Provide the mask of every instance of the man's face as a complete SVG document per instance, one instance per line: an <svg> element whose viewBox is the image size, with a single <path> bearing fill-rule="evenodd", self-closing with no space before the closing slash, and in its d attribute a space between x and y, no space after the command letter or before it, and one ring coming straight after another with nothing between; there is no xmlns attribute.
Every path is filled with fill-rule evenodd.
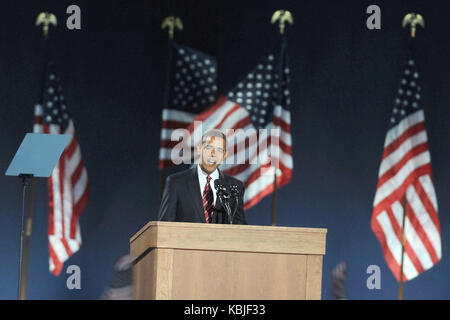
<svg viewBox="0 0 450 320"><path fill-rule="evenodd" d="M209 174L213 172L222 162L226 157L227 154L225 148L225 142L223 138L211 136L201 145L197 146L197 151L201 157L200 164L203 170Z"/></svg>

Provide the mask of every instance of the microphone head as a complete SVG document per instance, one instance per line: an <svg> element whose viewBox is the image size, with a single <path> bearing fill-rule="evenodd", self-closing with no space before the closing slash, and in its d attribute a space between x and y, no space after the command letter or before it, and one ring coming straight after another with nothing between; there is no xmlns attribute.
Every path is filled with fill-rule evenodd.
<svg viewBox="0 0 450 320"><path fill-rule="evenodd" d="M231 194L236 197L239 195L239 189L237 185L232 185L230 186Z"/></svg>
<svg viewBox="0 0 450 320"><path fill-rule="evenodd" d="M214 181L214 186L218 193L225 195L228 195L229 193L226 183L221 179L217 179L215 180Z"/></svg>
<svg viewBox="0 0 450 320"><path fill-rule="evenodd" d="M217 191L220 187L220 183L219 179L215 179L217 180L214 180L214 186Z"/></svg>

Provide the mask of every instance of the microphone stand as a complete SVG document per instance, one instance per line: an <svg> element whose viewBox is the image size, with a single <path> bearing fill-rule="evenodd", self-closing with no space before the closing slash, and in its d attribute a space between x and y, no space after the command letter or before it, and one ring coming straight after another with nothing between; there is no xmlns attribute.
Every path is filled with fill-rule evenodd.
<svg viewBox="0 0 450 320"><path fill-rule="evenodd" d="M217 196L219 197L220 202L222 206L225 210L228 216L229 222L231 225L233 221L232 220L231 208L229 202L230 195L225 194L226 188L219 183L217 179L214 184L215 187L217 192Z"/></svg>
<svg viewBox="0 0 450 320"><path fill-rule="evenodd" d="M236 204L235 202L235 207L232 215L231 216L231 225L237 211L239 200L239 191L236 185L233 185L230 187L232 196L235 198Z"/></svg>
<svg viewBox="0 0 450 320"><path fill-rule="evenodd" d="M231 224L233 224L233 217L231 213L231 208L229 202L230 195L223 195L224 199L224 206L227 212L228 217L230 225Z"/></svg>

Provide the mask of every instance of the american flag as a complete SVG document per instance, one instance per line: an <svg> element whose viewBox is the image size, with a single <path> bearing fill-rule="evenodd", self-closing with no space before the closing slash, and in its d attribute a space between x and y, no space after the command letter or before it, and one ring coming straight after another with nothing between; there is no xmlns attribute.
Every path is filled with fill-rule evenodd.
<svg viewBox="0 0 450 320"><path fill-rule="evenodd" d="M400 281L402 248L402 233L403 203L407 204L404 229L405 239L403 270L403 281L411 280L437 263L442 258L441 247L440 227L438 215L438 206L432 177L430 153L428 149L424 110L421 106L421 88L419 84L419 74L415 60L411 57L407 61L396 97L384 145L384 149L378 175L378 184L374 200L371 227L381 244L384 256L389 267L396 278Z"/></svg>
<svg viewBox="0 0 450 320"><path fill-rule="evenodd" d="M243 181L246 190L244 196L244 208L247 209L259 202L264 197L273 191L274 174L277 176L277 185L281 187L291 180L293 167L292 150L290 104L291 104L289 86L290 74L284 42L279 54L272 53L264 56L256 67L252 70L231 90L225 95L221 95L215 103L209 108L195 117L193 122L188 129L191 136L190 140L191 146L199 143L203 131L214 128L219 129L227 134L227 153L231 153L220 168L223 172ZM190 160L186 157L184 161Z"/></svg>
<svg viewBox="0 0 450 320"><path fill-rule="evenodd" d="M69 134L73 137L62 155L51 175L47 181L48 187L49 223L48 227L49 249L49 269L55 275L59 275L66 260L81 247L81 239L80 228L78 219L87 204L89 193L89 188L87 172L82 160L81 151L76 138L74 125L67 108L58 77L53 69L53 64L49 62L46 70L41 101L35 108L34 133Z"/></svg>
<svg viewBox="0 0 450 320"><path fill-rule="evenodd" d="M169 47L169 54L168 73L166 89L165 104L162 113L161 146L159 156L159 168L161 169L169 167L175 164L171 160L172 148L179 142L171 140L172 133L177 129L187 128L196 115L212 104L217 99L217 64L215 59L211 56L207 54L183 45L170 40Z"/></svg>

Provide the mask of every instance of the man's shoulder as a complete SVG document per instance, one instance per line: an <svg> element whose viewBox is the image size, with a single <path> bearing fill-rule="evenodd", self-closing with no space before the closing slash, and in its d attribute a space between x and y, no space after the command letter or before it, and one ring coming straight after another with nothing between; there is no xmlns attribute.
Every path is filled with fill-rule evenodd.
<svg viewBox="0 0 450 320"><path fill-rule="evenodd" d="M168 176L167 179L169 181L174 182L187 179L188 178L191 176L192 176L194 168L190 168L179 172L174 173Z"/></svg>

